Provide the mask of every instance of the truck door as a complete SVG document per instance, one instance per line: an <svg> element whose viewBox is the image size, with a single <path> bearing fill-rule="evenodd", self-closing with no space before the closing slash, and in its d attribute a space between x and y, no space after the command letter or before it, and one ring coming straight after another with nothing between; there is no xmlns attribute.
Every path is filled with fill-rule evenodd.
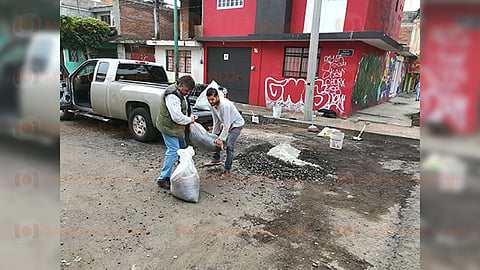
<svg viewBox="0 0 480 270"><path fill-rule="evenodd" d="M91 108L91 86L93 79L95 68L98 60L91 60L93 61L88 61L83 64L75 71L70 75L69 79L72 95L73 104L82 107Z"/></svg>
<svg viewBox="0 0 480 270"><path fill-rule="evenodd" d="M107 74L110 74L109 69L111 66L109 62L100 61L97 66L96 74L91 86L91 100L92 108L95 113L100 115L109 117L110 113L108 107L108 89L111 79L112 78L107 78Z"/></svg>

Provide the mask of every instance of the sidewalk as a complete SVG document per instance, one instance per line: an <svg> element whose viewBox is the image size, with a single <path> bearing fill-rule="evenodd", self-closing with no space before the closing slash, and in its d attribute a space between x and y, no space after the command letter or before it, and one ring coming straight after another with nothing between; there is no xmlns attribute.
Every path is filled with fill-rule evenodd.
<svg viewBox="0 0 480 270"><path fill-rule="evenodd" d="M420 102L415 101L415 94L410 94L402 93L396 97L382 104L359 111L347 118L339 118L333 119L315 115L313 119L313 123L320 130L324 127L329 127L344 130L360 131L366 121L371 123L365 129L364 133L372 133L400 137L416 139L420 139L420 127L415 126L411 126L411 121L408 115L420 112ZM238 110L242 112L246 121L250 124L252 113L268 120L271 122L281 123L304 127L311 125L311 121L303 121L303 113L299 112L282 111L281 118L273 118L272 109L251 105L236 103Z"/></svg>

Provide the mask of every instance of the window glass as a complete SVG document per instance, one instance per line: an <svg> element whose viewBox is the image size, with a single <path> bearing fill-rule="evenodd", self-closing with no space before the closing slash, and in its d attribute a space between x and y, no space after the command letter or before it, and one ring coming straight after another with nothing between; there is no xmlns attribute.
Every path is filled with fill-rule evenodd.
<svg viewBox="0 0 480 270"><path fill-rule="evenodd" d="M98 67L97 74L95 80L97 82L104 82L106 78L107 73L109 65L109 63L105 62L101 62Z"/></svg>
<svg viewBox="0 0 480 270"><path fill-rule="evenodd" d="M179 65L179 72L186 73L191 73L191 51L185 50L179 50L179 59L178 57ZM174 50L167 50L167 71L174 72L175 70L175 54Z"/></svg>
<svg viewBox="0 0 480 270"><path fill-rule="evenodd" d="M308 66L309 48L287 47L286 46L285 51L283 71L283 77L289 77L306 78ZM318 64L320 56L320 48L317 57L317 66L316 77L318 77Z"/></svg>
<svg viewBox="0 0 480 270"><path fill-rule="evenodd" d="M167 83L168 81L167 77L164 70L161 67L148 65L138 64L119 64L116 75L115 80L119 81L123 80L134 81L148 82L155 83Z"/></svg>
<svg viewBox="0 0 480 270"><path fill-rule="evenodd" d="M221 9L236 8L240 8L244 6L244 0L217 0L217 9Z"/></svg>

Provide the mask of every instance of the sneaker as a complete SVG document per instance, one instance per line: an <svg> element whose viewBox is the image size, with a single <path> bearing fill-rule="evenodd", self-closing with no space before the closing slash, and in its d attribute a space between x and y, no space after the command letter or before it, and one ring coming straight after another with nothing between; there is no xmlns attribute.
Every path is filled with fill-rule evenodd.
<svg viewBox="0 0 480 270"><path fill-rule="evenodd" d="M230 175L230 172L229 171L225 171L221 174L221 178L224 179L228 179Z"/></svg>
<svg viewBox="0 0 480 270"><path fill-rule="evenodd" d="M157 185L160 187L164 189L168 189L169 191L170 187L170 178L166 178L163 180L157 180Z"/></svg>

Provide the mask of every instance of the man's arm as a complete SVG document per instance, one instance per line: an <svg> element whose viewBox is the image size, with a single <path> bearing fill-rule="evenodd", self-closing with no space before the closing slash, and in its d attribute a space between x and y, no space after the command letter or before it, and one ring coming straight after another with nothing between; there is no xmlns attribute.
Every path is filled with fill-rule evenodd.
<svg viewBox="0 0 480 270"><path fill-rule="evenodd" d="M223 128L221 134L219 135L219 139L223 140L221 141L226 141L229 134L229 130L231 126L232 122L231 120L230 109L228 106L224 106L222 107L223 113Z"/></svg>
<svg viewBox="0 0 480 270"><path fill-rule="evenodd" d="M213 123L212 133L215 134L215 135L220 133L221 131L221 122L216 112L215 112L213 107L211 107L211 111L212 115Z"/></svg>
<svg viewBox="0 0 480 270"><path fill-rule="evenodd" d="M180 125L185 125L189 124L193 122L191 117L188 117L183 114L181 110L181 103L180 99L176 96L172 94L165 96L165 100L167 108L171 116L172 120L176 123Z"/></svg>

